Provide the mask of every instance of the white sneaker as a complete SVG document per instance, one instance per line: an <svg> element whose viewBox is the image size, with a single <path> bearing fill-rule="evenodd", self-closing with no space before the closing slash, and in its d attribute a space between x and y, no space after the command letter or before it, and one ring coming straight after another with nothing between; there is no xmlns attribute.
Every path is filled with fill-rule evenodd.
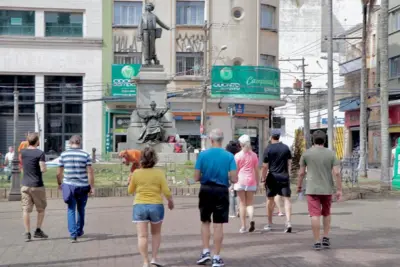
<svg viewBox="0 0 400 267"><path fill-rule="evenodd" d="M164 265L157 261L153 259L151 261L151 265L158 267L163 267Z"/></svg>
<svg viewBox="0 0 400 267"><path fill-rule="evenodd" d="M265 225L263 229L265 230L263 231L271 231L271 227L268 223L267 225Z"/></svg>
<svg viewBox="0 0 400 267"><path fill-rule="evenodd" d="M292 231L292 226L290 222L289 222L287 223L286 224L285 231L283 232L287 233L291 233Z"/></svg>
<svg viewBox="0 0 400 267"><path fill-rule="evenodd" d="M241 227L243 228L240 228L239 232L243 234L243 233L247 233L247 229L245 227Z"/></svg>

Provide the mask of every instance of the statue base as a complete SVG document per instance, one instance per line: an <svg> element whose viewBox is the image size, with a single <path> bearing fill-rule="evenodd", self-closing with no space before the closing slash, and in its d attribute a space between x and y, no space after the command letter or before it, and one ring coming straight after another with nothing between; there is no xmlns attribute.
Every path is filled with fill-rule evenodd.
<svg viewBox="0 0 400 267"><path fill-rule="evenodd" d="M137 114L138 110L141 115L150 109L150 105L153 100L157 104L156 109L158 110L167 108L167 85L169 84L170 80L162 65L143 65L138 76L133 78L132 82L136 83L137 87L136 105L137 109L132 112L130 124L127 134L127 143L119 143L118 151L121 151L125 149L138 149L140 150L150 145L145 143L143 144L138 141L145 128L145 125L143 121ZM168 138L171 136L176 136L175 122L172 113L168 111L164 116L160 122L163 126L164 132L163 142L160 143L153 146L158 153L173 153L174 149L174 143L167 143Z"/></svg>
<svg viewBox="0 0 400 267"><path fill-rule="evenodd" d="M138 109L145 108L145 109L149 108L151 102L153 101L157 104L157 108L167 108L167 86L170 82L170 80L162 65L145 65L141 67L139 75L133 78L133 82L136 83L137 87L136 105Z"/></svg>
<svg viewBox="0 0 400 267"><path fill-rule="evenodd" d="M133 149L142 150L145 148L149 146L153 147L153 148L157 153L162 154L173 154L174 152L174 143L159 143L154 145L144 144L136 144L133 148L131 143L129 146L128 143L120 143L118 148L119 150L118 152L128 149ZM186 150L186 144L181 144L184 146L182 150Z"/></svg>

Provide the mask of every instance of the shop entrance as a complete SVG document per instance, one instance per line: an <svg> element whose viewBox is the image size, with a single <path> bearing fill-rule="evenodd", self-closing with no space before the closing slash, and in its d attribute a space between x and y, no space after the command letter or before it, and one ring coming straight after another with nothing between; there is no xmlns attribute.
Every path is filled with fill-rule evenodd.
<svg viewBox="0 0 400 267"><path fill-rule="evenodd" d="M119 143L126 143L127 141L127 135L125 134L114 134L114 140L115 140L114 144L115 148L114 146L114 151L118 151L118 147Z"/></svg>
<svg viewBox="0 0 400 267"><path fill-rule="evenodd" d="M119 115L114 117L113 132L113 148L114 152L118 152L118 149L119 143L126 143L127 141L127 129L129 128L130 122L130 116L123 116Z"/></svg>

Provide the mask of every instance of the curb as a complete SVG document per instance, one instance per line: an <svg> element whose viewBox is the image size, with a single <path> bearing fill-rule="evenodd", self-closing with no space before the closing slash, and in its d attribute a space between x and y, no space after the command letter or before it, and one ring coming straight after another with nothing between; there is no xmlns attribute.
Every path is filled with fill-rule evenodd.
<svg viewBox="0 0 400 267"><path fill-rule="evenodd" d="M381 190L377 188L369 188L355 187L351 189L347 188L343 190L343 201L362 199L391 198L400 198L400 191L387 191ZM95 197L125 197L129 196L127 189L127 187L107 187L105 188L96 188ZM200 187L181 187L171 186L170 189L173 196L185 196L190 197L197 196L199 193ZM62 198L62 192L56 188L46 188L46 193L47 199L58 199ZM10 189L6 188L0 188L0 201L7 201ZM256 196L265 196L265 188L261 188L256 192ZM296 194L292 194L292 198L296 198Z"/></svg>

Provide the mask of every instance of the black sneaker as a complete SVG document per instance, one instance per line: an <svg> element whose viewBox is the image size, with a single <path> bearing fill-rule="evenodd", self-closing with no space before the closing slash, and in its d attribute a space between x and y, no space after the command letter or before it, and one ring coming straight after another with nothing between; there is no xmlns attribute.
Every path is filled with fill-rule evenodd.
<svg viewBox="0 0 400 267"><path fill-rule="evenodd" d="M48 237L49 236L45 234L41 229L37 229L34 234L34 238L47 239Z"/></svg>
<svg viewBox="0 0 400 267"><path fill-rule="evenodd" d="M77 243L78 241L77 242L77 237L71 237L70 240L71 243Z"/></svg>
<svg viewBox="0 0 400 267"><path fill-rule="evenodd" d="M326 237L323 237L322 242L322 247L328 249L329 249L331 245L330 243L330 239Z"/></svg>
<svg viewBox="0 0 400 267"><path fill-rule="evenodd" d="M76 236L81 237L84 235L84 231L81 232L77 234L79 235Z"/></svg>
<svg viewBox="0 0 400 267"><path fill-rule="evenodd" d="M25 233L24 237L25 235L25 242L30 242L31 240L31 233L27 232L29 233Z"/></svg>
<svg viewBox="0 0 400 267"><path fill-rule="evenodd" d="M197 265L204 265L208 264L211 260L211 257L210 252L205 252L207 253L202 253L198 261L197 260Z"/></svg>
<svg viewBox="0 0 400 267"><path fill-rule="evenodd" d="M224 263L224 262L221 258L217 259L214 258L212 263L212 267L221 267L225 266Z"/></svg>
<svg viewBox="0 0 400 267"><path fill-rule="evenodd" d="M255 230L255 222L253 221L251 221L250 224L249 232L254 232Z"/></svg>
<svg viewBox="0 0 400 267"><path fill-rule="evenodd" d="M318 251L322 249L321 243L317 242L319 243L315 243L313 246L314 250L317 250Z"/></svg>

